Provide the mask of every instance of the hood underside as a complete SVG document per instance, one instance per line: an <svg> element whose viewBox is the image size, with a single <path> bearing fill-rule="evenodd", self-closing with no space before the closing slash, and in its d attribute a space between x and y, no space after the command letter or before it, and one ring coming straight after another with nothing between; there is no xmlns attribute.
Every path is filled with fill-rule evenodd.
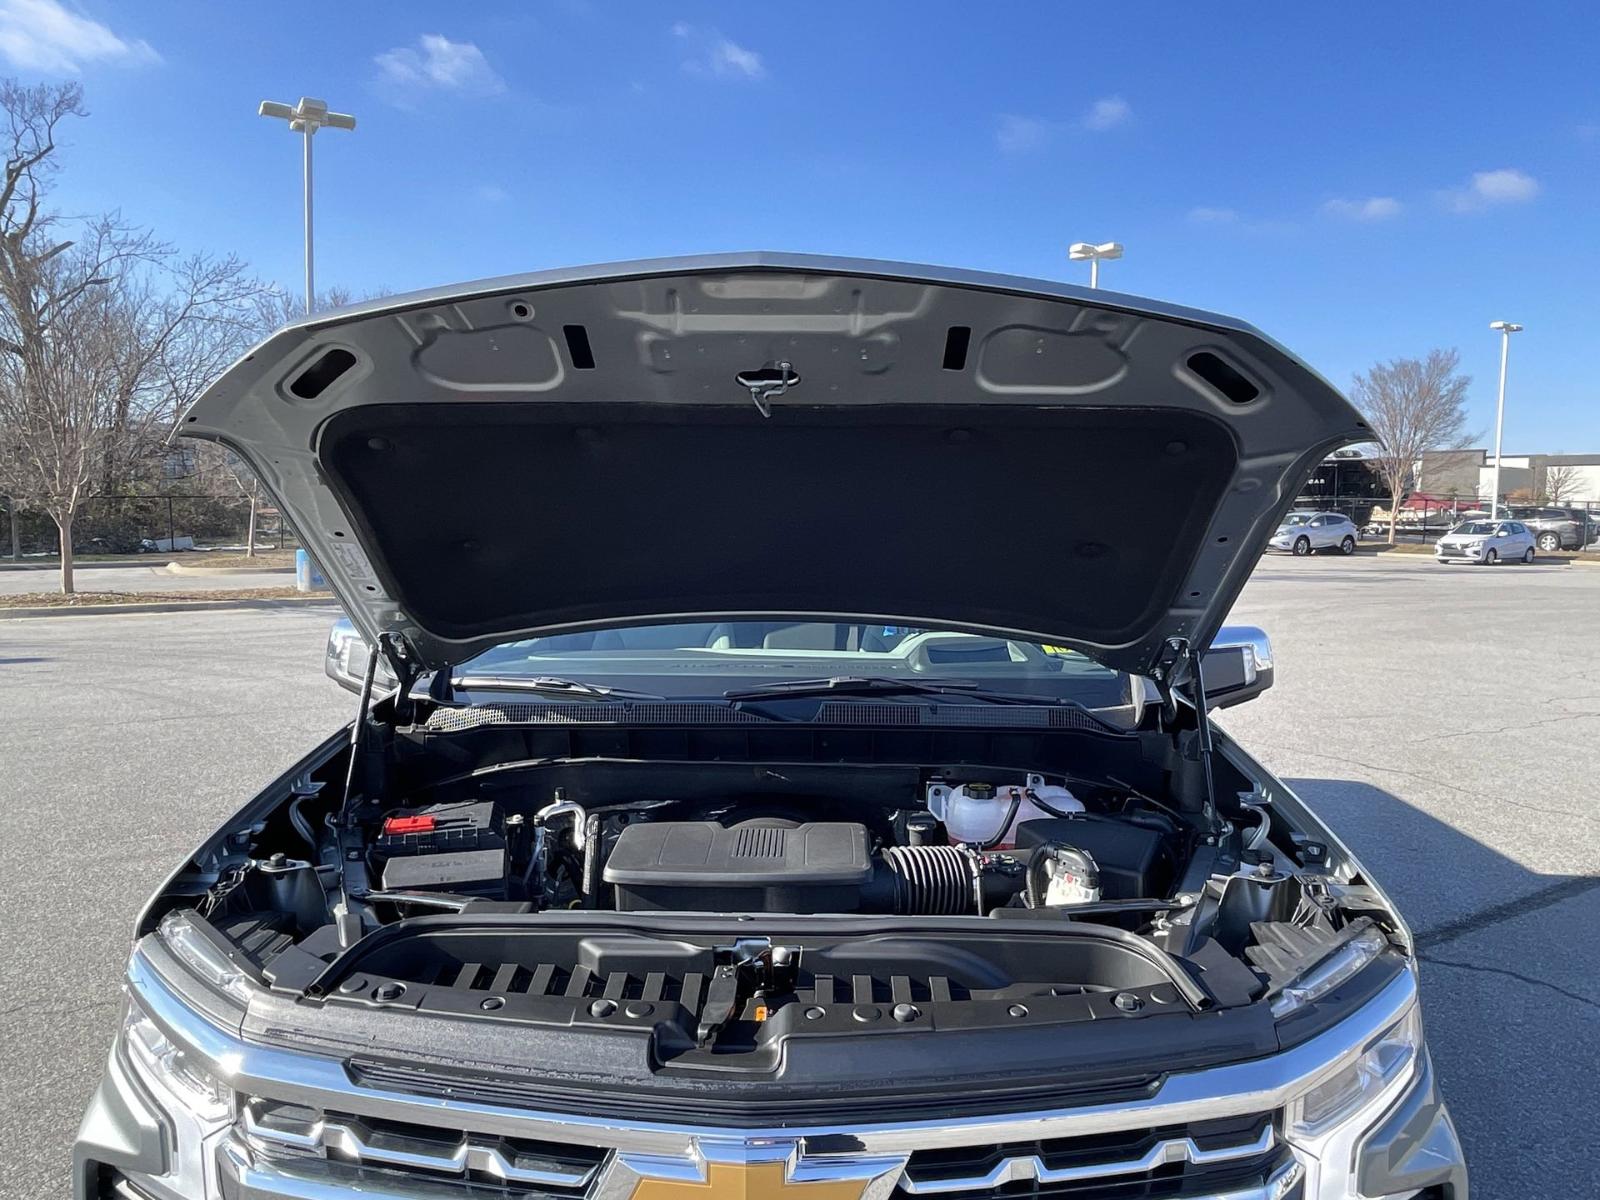
<svg viewBox="0 0 1600 1200"><path fill-rule="evenodd" d="M272 491L364 636L398 632L424 667L461 661L510 638L603 625L745 617L848 618L1011 634L1074 647L1118 668L1147 673L1175 637L1206 645L1232 604L1261 547L1310 471L1331 449L1371 437L1351 406L1304 364L1250 327L1223 317L1065 285L937 268L789 255L750 254L636 263L511 277L318 314L281 330L231 369L186 413L181 431L234 448Z"/></svg>

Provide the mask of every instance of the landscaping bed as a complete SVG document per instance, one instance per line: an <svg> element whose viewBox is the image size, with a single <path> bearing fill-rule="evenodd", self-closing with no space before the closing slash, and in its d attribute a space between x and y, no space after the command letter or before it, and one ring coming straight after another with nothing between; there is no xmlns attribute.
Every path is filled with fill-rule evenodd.
<svg viewBox="0 0 1600 1200"><path fill-rule="evenodd" d="M88 591L63 594L56 592L42 592L0 595L0 610L47 607L71 608L112 605L290 599L295 598L331 598L331 592L301 592L291 586L265 588L231 589L208 589L189 592L173 591L145 592L107 591Z"/></svg>

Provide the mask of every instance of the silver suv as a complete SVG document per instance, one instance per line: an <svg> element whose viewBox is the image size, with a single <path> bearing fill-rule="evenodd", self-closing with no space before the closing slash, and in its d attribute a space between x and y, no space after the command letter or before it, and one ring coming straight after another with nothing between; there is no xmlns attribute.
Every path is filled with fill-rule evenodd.
<svg viewBox="0 0 1600 1200"><path fill-rule="evenodd" d="M1360 533L1350 518L1338 512L1292 511L1285 516L1268 543L1269 550L1304 556L1320 550L1335 550L1347 556L1355 553Z"/></svg>

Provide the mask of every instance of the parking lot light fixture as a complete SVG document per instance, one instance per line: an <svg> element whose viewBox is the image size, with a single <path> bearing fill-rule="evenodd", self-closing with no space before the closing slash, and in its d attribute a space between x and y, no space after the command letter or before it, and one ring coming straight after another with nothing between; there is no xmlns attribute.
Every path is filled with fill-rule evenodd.
<svg viewBox="0 0 1600 1200"><path fill-rule="evenodd" d="M313 203L313 138L318 129L327 128L354 131L356 118L349 114L330 112L325 101L302 96L297 104L292 106L278 102L262 101L258 108L258 115L287 121L291 131L303 134L305 312L310 315L314 306Z"/></svg>
<svg viewBox="0 0 1600 1200"><path fill-rule="evenodd" d="M1491 322L1490 329L1499 331L1502 336L1495 439L1495 462L1493 474L1491 505L1491 519L1499 519L1500 513L1502 440L1508 356L1510 335L1523 329L1522 325L1504 321Z"/></svg>
<svg viewBox="0 0 1600 1200"><path fill-rule="evenodd" d="M1069 245L1069 259L1075 261L1088 261L1090 265L1090 288L1098 288L1098 270L1100 261L1118 259L1123 256L1124 248L1122 244L1117 242L1096 243L1078 242Z"/></svg>

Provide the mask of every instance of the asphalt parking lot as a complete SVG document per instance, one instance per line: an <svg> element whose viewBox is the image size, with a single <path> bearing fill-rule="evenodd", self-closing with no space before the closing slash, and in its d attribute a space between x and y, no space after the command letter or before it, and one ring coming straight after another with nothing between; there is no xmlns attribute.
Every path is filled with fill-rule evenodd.
<svg viewBox="0 0 1600 1200"><path fill-rule="evenodd" d="M1422 945L1429 1037L1443 1084L1467 1144L1477 1200L1596 1196L1600 1182L1593 1142L1600 1046L1600 568L1570 565L1444 567L1422 558L1265 559L1234 612L1272 633L1278 662L1274 692L1224 714L1221 723L1327 816L1403 907ZM130 923L141 902L197 839L353 711L353 698L322 677L320 655L332 607L1 620L0 805L8 826L0 843L0 889L7 926L0 944L0 979L8 1047L0 1063L7 1170L0 1195L17 1199L64 1195L70 1139L110 1044Z"/></svg>

